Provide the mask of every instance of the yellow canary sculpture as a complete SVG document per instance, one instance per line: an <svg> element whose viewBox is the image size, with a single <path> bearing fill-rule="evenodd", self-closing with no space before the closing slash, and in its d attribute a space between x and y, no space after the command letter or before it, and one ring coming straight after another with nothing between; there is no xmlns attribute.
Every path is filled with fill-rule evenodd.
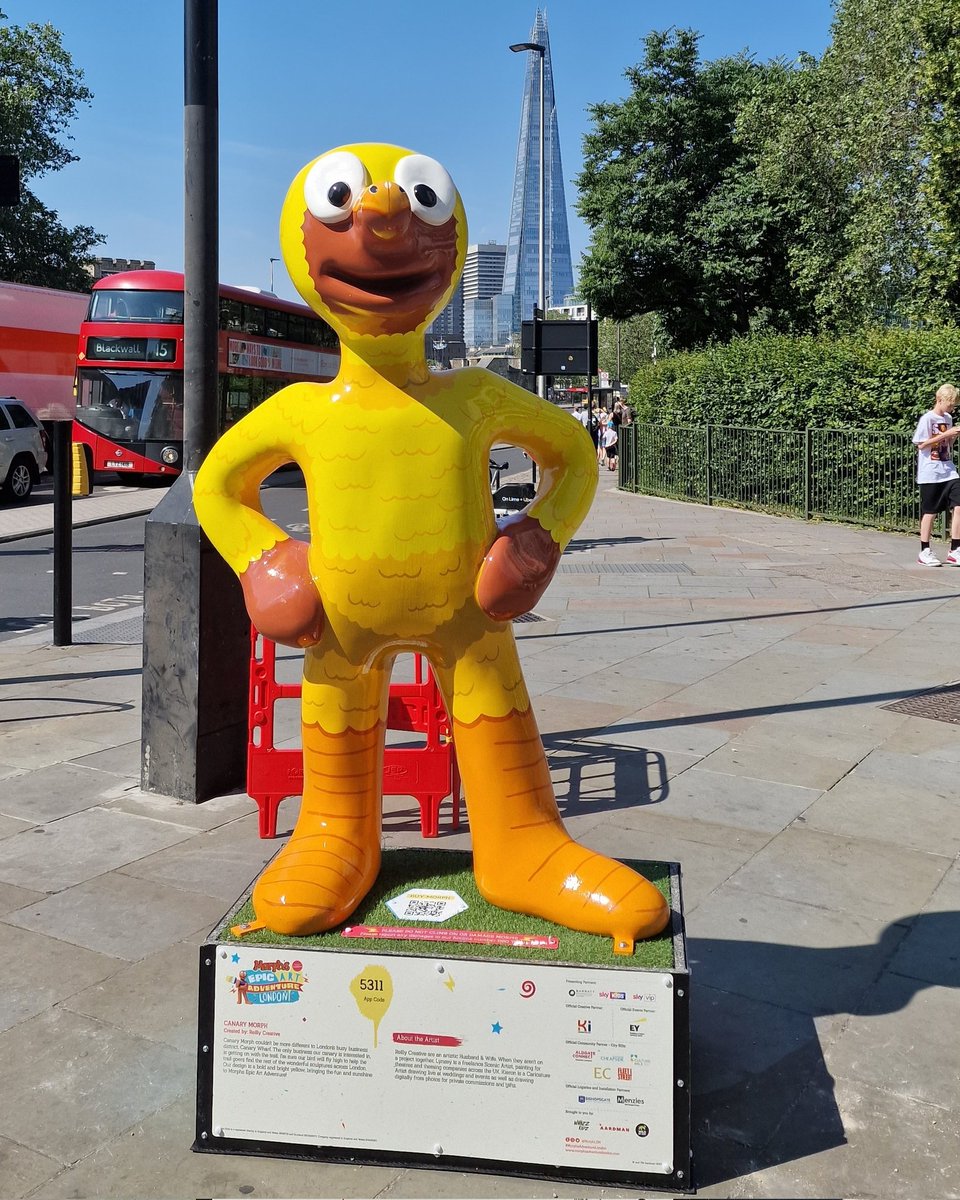
<svg viewBox="0 0 960 1200"><path fill-rule="evenodd" d="M482 368L431 373L424 358L424 328L454 292L466 256L467 228L461 199L447 171L434 159L387 144L359 144L335 149L311 162L293 180L281 214L281 242L285 264L301 296L342 338L341 369L333 382L289 385L250 413L218 441L195 478L194 502L200 524L240 579L251 620L267 638L305 649L302 700L304 787L300 815L290 841L259 877L252 895L258 922L279 934L298 935L324 931L346 920L374 882L380 866L382 761L390 672L398 652L422 652L433 666L451 716L470 824L476 884L492 904L612 938L621 953L666 926L670 912L658 889L628 867L576 844L563 827L509 621L535 607L593 497L598 474L588 432L567 414ZM526 509L497 526L489 485L489 451L498 440L526 448L542 469L538 494ZM308 499L310 543L292 539L262 513L258 487L269 473L290 460L303 469Z"/></svg>

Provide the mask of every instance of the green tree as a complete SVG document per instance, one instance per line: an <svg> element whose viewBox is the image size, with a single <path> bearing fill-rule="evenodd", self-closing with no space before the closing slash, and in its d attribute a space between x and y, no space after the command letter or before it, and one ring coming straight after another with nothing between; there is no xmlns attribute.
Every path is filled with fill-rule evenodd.
<svg viewBox="0 0 960 1200"><path fill-rule="evenodd" d="M925 237L917 257L916 313L930 322L960 321L960 64L960 7L955 0L921 0L916 9L916 33L918 53L918 103L926 117L916 146L920 161L928 166L921 183Z"/></svg>
<svg viewBox="0 0 960 1200"><path fill-rule="evenodd" d="M802 54L796 65L776 64L739 115L738 138L756 159L759 188L776 201L796 232L787 249L787 268L797 290L812 304L820 328L844 331L868 325L906 323L913 317L942 320L951 306L944 278L960 280L960 215L958 150L960 146L960 85L956 64L960 12L956 0L839 0L830 44L820 60Z"/></svg>
<svg viewBox="0 0 960 1200"><path fill-rule="evenodd" d="M598 321L598 363L600 370L608 372L612 380L629 382L637 372L668 351L668 341L655 313L645 313L620 322L607 317Z"/></svg>
<svg viewBox="0 0 960 1200"><path fill-rule="evenodd" d="M82 291L89 289L90 275L83 269L93 247L104 239L89 226L69 228L61 224L56 213L44 207L27 185L33 179L77 160L67 145L70 139L67 130L79 106L92 100L91 92L82 84L82 75L63 46L60 33L52 25L31 23L23 27L0 24L0 152L20 157L22 202L18 207L0 209L0 276L14 282ZM0 22L8 18L0 11Z"/></svg>
<svg viewBox="0 0 960 1200"><path fill-rule="evenodd" d="M671 340L679 349L725 339L761 326L788 329L803 325L808 316L790 286L784 252L793 231L783 229L784 211L754 184L751 150L734 137L738 112L758 88L767 70L745 55L701 63L698 50L699 35L689 30L650 33L644 40L643 62L625 73L632 89L622 102L591 105L593 128L584 138L584 169L578 178L579 210L593 234L581 267L580 288L601 315L621 320L655 310Z"/></svg>

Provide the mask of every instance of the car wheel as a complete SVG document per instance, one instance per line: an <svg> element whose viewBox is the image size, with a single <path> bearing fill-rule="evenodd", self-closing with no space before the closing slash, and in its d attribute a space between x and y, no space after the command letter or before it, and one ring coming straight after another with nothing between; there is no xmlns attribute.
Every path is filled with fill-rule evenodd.
<svg viewBox="0 0 960 1200"><path fill-rule="evenodd" d="M24 501L29 498L33 488L33 476L28 461L23 458L16 458L13 463L3 487L4 495L9 499L15 501Z"/></svg>

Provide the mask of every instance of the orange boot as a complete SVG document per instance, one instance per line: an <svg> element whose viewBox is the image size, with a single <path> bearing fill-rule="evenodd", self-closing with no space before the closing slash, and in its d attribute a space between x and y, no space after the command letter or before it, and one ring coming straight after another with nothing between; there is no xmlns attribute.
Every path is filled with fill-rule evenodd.
<svg viewBox="0 0 960 1200"><path fill-rule="evenodd" d="M330 734L317 725L303 725L304 789L299 817L290 841L262 873L254 888L253 901L258 920L278 934L299 935L321 932L339 924L351 914L376 879L380 865L382 752L385 724L380 720L371 729Z"/></svg>
<svg viewBox="0 0 960 1200"><path fill-rule="evenodd" d="M454 739L463 780L473 845L475 875L479 890L493 905L545 918L567 927L612 937L619 952L632 952L634 940L659 934L669 921L670 909L659 890L646 879L623 864L581 846L568 835L557 809L552 783L534 716L530 708L498 718L480 717L469 724L454 720Z"/></svg>

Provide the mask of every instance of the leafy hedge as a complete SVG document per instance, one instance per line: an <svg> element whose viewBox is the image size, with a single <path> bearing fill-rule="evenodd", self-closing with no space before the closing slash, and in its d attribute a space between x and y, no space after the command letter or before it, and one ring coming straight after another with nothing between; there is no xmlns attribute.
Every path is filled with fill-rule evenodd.
<svg viewBox="0 0 960 1200"><path fill-rule="evenodd" d="M760 426L784 429L827 428L899 429L911 434L920 414L932 406L935 390L942 382L960 383L960 328L948 327L930 331L891 329L866 330L846 337L755 335L704 350L680 353L643 368L632 379L630 401L638 421L658 424Z"/></svg>

